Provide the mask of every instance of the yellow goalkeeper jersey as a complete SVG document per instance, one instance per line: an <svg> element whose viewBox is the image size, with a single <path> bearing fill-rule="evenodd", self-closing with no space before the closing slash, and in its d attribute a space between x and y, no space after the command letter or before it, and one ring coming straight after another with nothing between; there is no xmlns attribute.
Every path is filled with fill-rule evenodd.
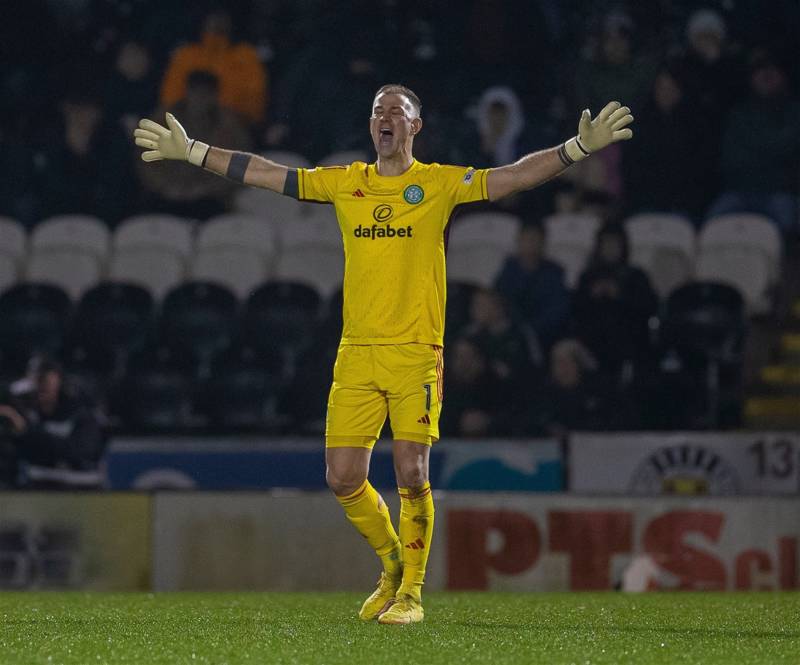
<svg viewBox="0 0 800 665"><path fill-rule="evenodd" d="M313 169L298 169L298 187L300 200L330 203L334 205L343 240L345 263L344 277L343 344L401 344L408 343L443 344L446 291L445 257L448 222L456 205L488 199L485 170L436 164L425 164L414 160L410 168L401 176L380 176L375 165L356 161L347 167L320 167Z"/></svg>

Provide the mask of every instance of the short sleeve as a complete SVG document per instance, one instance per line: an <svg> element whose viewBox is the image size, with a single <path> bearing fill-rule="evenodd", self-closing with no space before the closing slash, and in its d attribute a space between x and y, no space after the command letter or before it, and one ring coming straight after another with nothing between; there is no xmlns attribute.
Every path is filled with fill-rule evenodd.
<svg viewBox="0 0 800 665"><path fill-rule="evenodd" d="M313 169L298 168L298 192L300 200L333 203L340 184L346 175L347 167L337 166L331 167L317 167Z"/></svg>
<svg viewBox="0 0 800 665"><path fill-rule="evenodd" d="M488 169L477 169L470 167L443 165L439 167L437 175L443 190L447 192L451 199L453 206L480 201L488 200L488 192L486 180Z"/></svg>

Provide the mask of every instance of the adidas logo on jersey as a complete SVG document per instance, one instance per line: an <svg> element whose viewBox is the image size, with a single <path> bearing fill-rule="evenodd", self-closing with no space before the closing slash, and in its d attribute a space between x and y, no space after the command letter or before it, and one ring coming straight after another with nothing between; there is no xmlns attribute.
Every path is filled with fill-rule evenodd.
<svg viewBox="0 0 800 665"><path fill-rule="evenodd" d="M359 238L373 239L380 238L411 238L413 230L411 226L402 227L396 229L389 224L381 225L373 224L371 227L367 226L358 225L354 231L354 237Z"/></svg>
<svg viewBox="0 0 800 665"><path fill-rule="evenodd" d="M366 197L360 189L356 189L352 194L353 197Z"/></svg>

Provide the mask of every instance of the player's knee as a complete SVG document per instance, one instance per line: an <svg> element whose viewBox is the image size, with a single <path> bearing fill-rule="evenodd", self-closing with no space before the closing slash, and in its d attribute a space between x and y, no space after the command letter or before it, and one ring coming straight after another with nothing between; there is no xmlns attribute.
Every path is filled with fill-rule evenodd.
<svg viewBox="0 0 800 665"><path fill-rule="evenodd" d="M427 468L421 459L402 460L396 467L398 486L412 490L420 490L424 486L428 479Z"/></svg>
<svg viewBox="0 0 800 665"><path fill-rule="evenodd" d="M326 482L329 488L338 496L346 496L353 493L360 488L366 479L363 473L357 470L349 469L339 469L329 466L326 468Z"/></svg>

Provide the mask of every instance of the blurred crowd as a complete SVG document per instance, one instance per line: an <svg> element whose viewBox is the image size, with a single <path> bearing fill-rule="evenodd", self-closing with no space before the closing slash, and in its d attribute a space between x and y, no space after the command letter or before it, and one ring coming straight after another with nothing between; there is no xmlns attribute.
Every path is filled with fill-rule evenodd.
<svg viewBox="0 0 800 665"><path fill-rule="evenodd" d="M132 0L32 0L19 6L0 30L5 50L0 78L0 157L4 173L14 174L0 183L0 212L30 223L59 212L87 212L113 223L135 212L165 210L205 219L230 205L231 184L199 172L166 167L172 177L139 166L128 136L139 117L173 111L192 135L214 144L246 150L289 149L315 162L338 150L371 149L366 121L373 92L385 81L400 80L421 95L426 126L415 147L420 159L487 167L507 163L532 150L558 143L574 133L581 108L597 111L614 98L633 108L638 138L572 170L568 181L514 200L504 205L539 216L559 207L580 206L584 193L602 193L622 213L652 209L684 212L699 224L710 214L746 209L769 215L787 233L796 232L800 133L797 94L798 61L795 37L800 29L800 7L790 0L695 3L684 0L615 1L471 0L454 9L445 2L348 2L254 0L226 3Z"/></svg>
<svg viewBox="0 0 800 665"><path fill-rule="evenodd" d="M696 398L679 383L663 396L664 380L648 382L647 365L652 362L652 322L660 304L646 274L628 263L628 241L619 220L638 211L680 212L699 228L707 217L740 210L765 214L788 239L797 236L800 183L800 111L796 36L800 33L800 6L794 1L688 1L468 0L462 3L381 0L332 3L315 0L250 0L232 3L132 0L27 0L0 29L4 49L0 86L0 212L29 226L58 213L89 213L113 225L138 212L163 212L203 220L231 209L234 184L178 163L143 166L129 137L139 118L173 112L191 134L213 145L250 151L291 150L314 163L339 150L371 150L366 118L375 89L389 81L402 81L422 97L425 128L414 144L419 160L489 167L508 163L533 150L558 144L574 134L581 109L597 111L614 98L632 107L636 138L575 166L562 178L500 205L525 220L515 252L502 267L493 288L470 292L462 319L448 325L445 432L467 436L557 434L566 430L694 426L705 410L683 411ZM544 257L545 230L540 220L553 212L599 213L605 222L597 235L595 249L574 290L568 289L562 268ZM292 401L296 419L318 418L307 397L319 384L323 408L329 367L324 345L296 369L303 400Z"/></svg>

